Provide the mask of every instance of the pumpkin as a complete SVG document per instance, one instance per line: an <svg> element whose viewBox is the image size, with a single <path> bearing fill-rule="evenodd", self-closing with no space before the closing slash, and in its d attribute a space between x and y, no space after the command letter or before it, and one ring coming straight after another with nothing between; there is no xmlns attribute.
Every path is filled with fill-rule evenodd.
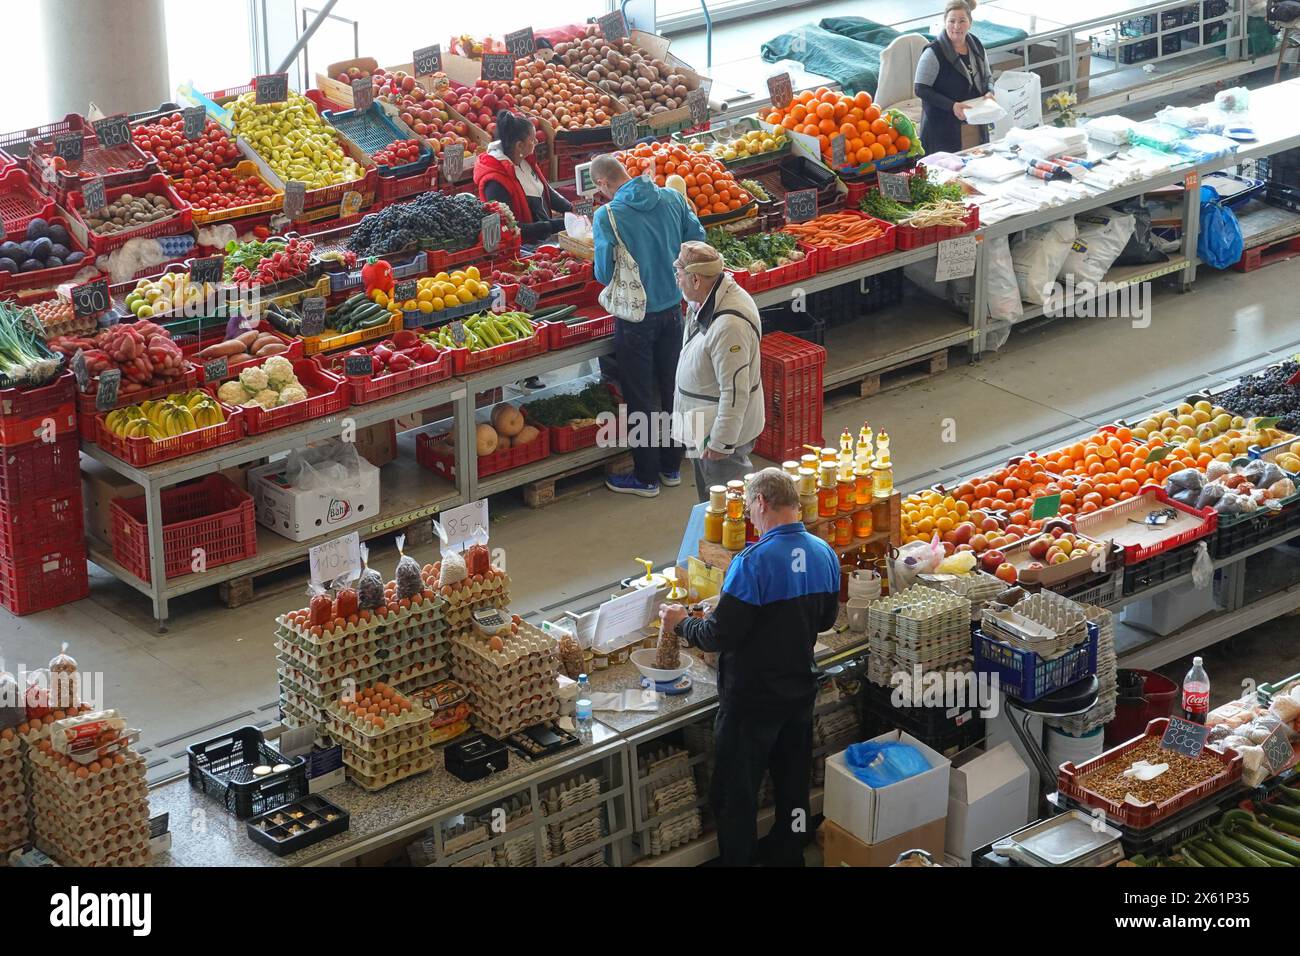
<svg viewBox="0 0 1300 956"><path fill-rule="evenodd" d="M477 454L481 456L491 454L498 448L498 434L492 426L487 424L478 424L476 431Z"/></svg>
<svg viewBox="0 0 1300 956"><path fill-rule="evenodd" d="M540 434L539 429L531 425L526 425L518 434L514 440L514 445L517 446L528 444L537 439Z"/></svg>
<svg viewBox="0 0 1300 956"><path fill-rule="evenodd" d="M491 418L492 426L503 436L512 437L520 433L525 423L522 415L517 408L509 403L503 403L494 409Z"/></svg>
<svg viewBox="0 0 1300 956"><path fill-rule="evenodd" d="M513 443L511 438L505 434L498 433L498 450L508 449L512 447Z"/></svg>

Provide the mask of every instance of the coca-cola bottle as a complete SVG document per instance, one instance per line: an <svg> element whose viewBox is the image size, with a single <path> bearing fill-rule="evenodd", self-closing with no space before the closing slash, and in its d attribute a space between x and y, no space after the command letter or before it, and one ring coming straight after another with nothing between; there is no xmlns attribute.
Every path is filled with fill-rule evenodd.
<svg viewBox="0 0 1300 956"><path fill-rule="evenodd" d="M1182 689L1182 702L1183 717L1186 721L1202 724L1206 724L1209 708L1210 682L1202 663L1202 657L1193 657L1192 667L1184 678Z"/></svg>

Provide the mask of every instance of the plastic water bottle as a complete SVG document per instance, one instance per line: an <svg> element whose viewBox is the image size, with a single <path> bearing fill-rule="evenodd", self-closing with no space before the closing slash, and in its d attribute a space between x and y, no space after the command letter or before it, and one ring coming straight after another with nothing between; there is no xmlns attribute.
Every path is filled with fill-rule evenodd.
<svg viewBox="0 0 1300 956"><path fill-rule="evenodd" d="M583 672L578 679L578 694L575 706L575 715L580 727L585 728L589 726L592 718L592 706L590 698L590 688L588 676Z"/></svg>
<svg viewBox="0 0 1300 956"><path fill-rule="evenodd" d="M1210 682L1202 662L1202 657L1193 657L1192 667L1184 678L1182 688L1183 718L1188 721L1204 725L1207 721L1209 706Z"/></svg>

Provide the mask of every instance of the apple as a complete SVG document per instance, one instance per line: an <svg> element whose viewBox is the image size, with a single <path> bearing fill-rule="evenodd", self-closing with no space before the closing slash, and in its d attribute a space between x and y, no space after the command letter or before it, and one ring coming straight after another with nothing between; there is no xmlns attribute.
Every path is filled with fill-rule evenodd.
<svg viewBox="0 0 1300 956"><path fill-rule="evenodd" d="M974 549L971 544L967 543L956 544L955 550L957 553L964 552L974 552Z"/></svg>
<svg viewBox="0 0 1300 956"><path fill-rule="evenodd" d="M1062 535L1064 533L1064 529L1058 526L1050 529L1049 533L1050 533L1053 538L1059 539Z"/></svg>
<svg viewBox="0 0 1300 956"><path fill-rule="evenodd" d="M1047 538L1041 536L1031 541L1028 548L1029 555L1036 560L1042 560L1046 555L1049 548L1049 542Z"/></svg>
<svg viewBox="0 0 1300 956"><path fill-rule="evenodd" d="M980 529L985 532L998 531L1001 527L1000 523L993 517L986 517L981 524Z"/></svg>
<svg viewBox="0 0 1300 956"><path fill-rule="evenodd" d="M980 567L987 572L992 573L996 571L998 567L1005 562L1005 555L999 550L994 549L984 552L980 559Z"/></svg>
<svg viewBox="0 0 1300 956"><path fill-rule="evenodd" d="M1068 555L1058 552L1056 556L1050 560L1050 564L1062 564L1067 562L1071 559Z"/></svg>
<svg viewBox="0 0 1300 956"><path fill-rule="evenodd" d="M941 544L945 554L945 556L949 556L955 553L956 545L950 541L943 541Z"/></svg>
<svg viewBox="0 0 1300 956"><path fill-rule="evenodd" d="M334 78L339 82L345 84L350 83L350 79L349 75L345 72L341 72Z"/></svg>
<svg viewBox="0 0 1300 956"><path fill-rule="evenodd" d="M355 66L348 68L347 75L352 79L361 78L363 74L360 68Z"/></svg>
<svg viewBox="0 0 1300 956"><path fill-rule="evenodd" d="M998 578L1007 583L1014 584L1018 578L1017 570L1014 565L1004 562L996 567L995 574Z"/></svg>
<svg viewBox="0 0 1300 956"><path fill-rule="evenodd" d="M977 533L972 536L969 541L971 549L977 552L981 552L987 549L989 545L987 536L981 533Z"/></svg>
<svg viewBox="0 0 1300 956"><path fill-rule="evenodd" d="M972 522L964 521L956 525L951 533L953 536L952 540L958 544L969 542L972 538L976 531L976 527Z"/></svg>
<svg viewBox="0 0 1300 956"><path fill-rule="evenodd" d="M405 76L400 82L400 87L403 92L409 93L414 90L416 83L415 79L410 76Z"/></svg>

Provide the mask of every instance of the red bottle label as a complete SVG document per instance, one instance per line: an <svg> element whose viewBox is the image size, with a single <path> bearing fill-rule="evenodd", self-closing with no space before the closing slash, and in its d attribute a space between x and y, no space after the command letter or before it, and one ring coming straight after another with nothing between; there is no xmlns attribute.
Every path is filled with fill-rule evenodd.
<svg viewBox="0 0 1300 956"><path fill-rule="evenodd" d="M1183 710L1190 713L1208 713L1209 707L1209 691L1202 692L1183 690Z"/></svg>

